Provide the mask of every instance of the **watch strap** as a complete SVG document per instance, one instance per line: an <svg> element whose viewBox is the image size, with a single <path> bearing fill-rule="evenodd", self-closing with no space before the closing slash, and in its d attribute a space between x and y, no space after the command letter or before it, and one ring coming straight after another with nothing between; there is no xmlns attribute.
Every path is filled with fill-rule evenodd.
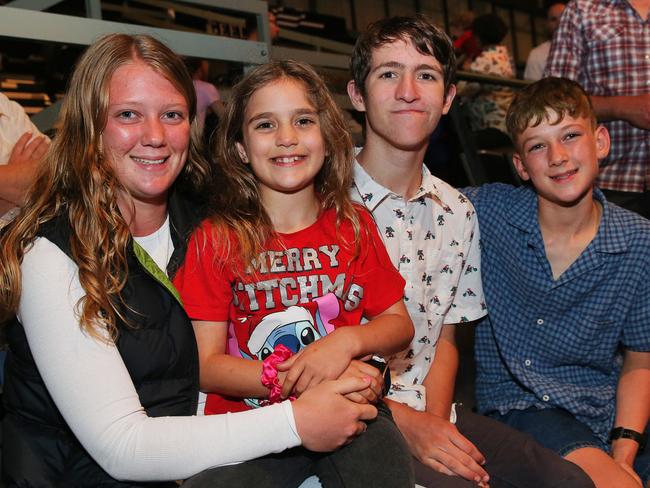
<svg viewBox="0 0 650 488"><path fill-rule="evenodd" d="M610 431L609 441L611 442L618 439L630 439L636 441L639 445L639 451L643 451L646 445L647 441L647 433L641 433L634 430L621 427L615 427Z"/></svg>

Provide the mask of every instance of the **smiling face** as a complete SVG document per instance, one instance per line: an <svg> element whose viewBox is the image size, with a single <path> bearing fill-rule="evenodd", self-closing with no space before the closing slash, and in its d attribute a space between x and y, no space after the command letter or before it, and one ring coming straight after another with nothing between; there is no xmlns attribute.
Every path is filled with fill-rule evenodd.
<svg viewBox="0 0 650 488"><path fill-rule="evenodd" d="M166 206L167 192L181 171L187 158L190 136L189 108L186 100L170 81L141 61L135 60L119 67L112 76L109 86L109 100L107 122L102 134L102 150L112 166L119 181L129 194L118 197L118 203L123 214L133 201L136 210L149 206Z"/></svg>
<svg viewBox="0 0 650 488"><path fill-rule="evenodd" d="M576 119L566 114L560 123L549 123L557 121L558 117L552 110L539 125L527 127L516 139L517 152L513 156L513 161L520 177L526 181L530 180L535 188L541 203L559 205L563 207L574 206L586 198L591 198L591 192L598 173L598 161L607 155L610 144L608 132L603 126L593 127L592 121L588 118L579 115Z"/></svg>
<svg viewBox="0 0 650 488"><path fill-rule="evenodd" d="M259 183L260 194L263 202L277 194L293 194L303 191L313 192L315 177L323 166L326 153L325 143L321 131L319 114L307 97L304 85L298 81L286 78L274 81L255 91L246 106L243 127L243 144L237 143L242 160L250 165Z"/></svg>
<svg viewBox="0 0 650 488"><path fill-rule="evenodd" d="M417 151L425 148L442 115L448 112L455 93L455 86L451 85L445 95L443 69L439 61L433 56L420 53L410 41L397 40L373 50L370 71L365 82L365 98L352 80L348 85L348 92L355 108L366 113L367 141L376 144L384 144L407 151Z"/></svg>

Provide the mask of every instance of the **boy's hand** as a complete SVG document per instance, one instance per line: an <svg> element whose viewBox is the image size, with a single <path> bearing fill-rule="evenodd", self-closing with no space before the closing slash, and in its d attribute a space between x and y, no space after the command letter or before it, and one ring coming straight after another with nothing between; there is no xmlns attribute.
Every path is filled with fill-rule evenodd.
<svg viewBox="0 0 650 488"><path fill-rule="evenodd" d="M287 372L282 385L282 397L286 398L293 393L298 396L308 389L326 380L336 379L346 370L353 356L350 341L346 339L345 328L336 330L306 347L284 362L277 365L278 372Z"/></svg>
<svg viewBox="0 0 650 488"><path fill-rule="evenodd" d="M346 395L348 399L358 403L374 403L382 397L383 378L382 374L376 367L359 360L353 359L339 378L355 377L360 378L370 378L370 383L368 388L357 392L353 392Z"/></svg>
<svg viewBox="0 0 650 488"><path fill-rule="evenodd" d="M325 382L310 390L292 403L296 427L304 447L310 450L320 452L334 450L350 442L357 436L363 433L367 428L364 420L368 420L376 417L377 411L374 406L355 403L343 397L355 392L367 389L370 381L358 378L346 378L344 379Z"/></svg>
<svg viewBox="0 0 650 488"><path fill-rule="evenodd" d="M397 423L412 453L420 462L436 471L453 476L458 476L474 482L481 486L489 486L489 474L480 466L485 463L485 458L471 442L458 432L455 426L447 420L427 412L421 412L404 405L397 404L393 412ZM390 404L395 405L396 401Z"/></svg>

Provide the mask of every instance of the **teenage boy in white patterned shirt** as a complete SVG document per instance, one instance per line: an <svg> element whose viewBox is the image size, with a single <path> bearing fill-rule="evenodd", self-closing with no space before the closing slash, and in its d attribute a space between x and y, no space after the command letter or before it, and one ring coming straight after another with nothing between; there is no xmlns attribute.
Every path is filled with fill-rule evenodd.
<svg viewBox="0 0 650 488"><path fill-rule="evenodd" d="M385 18L371 25L357 40L351 63L353 79L347 86L353 106L366 114L366 144L358 154L352 197L365 205L373 213L392 260L406 280L405 301L417 332L409 348L391 359L392 387L386 400L416 460L416 479L420 485L442 487L488 486L543 487L583 487L594 486L580 469L513 430L462 408L456 410L451 406L459 355L454 338L456 324L473 321L486 314L481 284L478 224L473 207L460 193L429 173L422 161L429 139L441 116L449 110L456 90L452 83L455 63L453 48L447 36L423 16Z"/></svg>

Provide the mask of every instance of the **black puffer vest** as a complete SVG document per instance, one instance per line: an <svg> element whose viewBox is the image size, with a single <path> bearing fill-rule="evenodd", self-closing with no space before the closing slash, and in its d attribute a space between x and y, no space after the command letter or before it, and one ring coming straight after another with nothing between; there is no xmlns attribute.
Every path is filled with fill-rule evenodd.
<svg viewBox="0 0 650 488"><path fill-rule="evenodd" d="M15 319L6 332L10 348L5 367L4 404L2 468L3 480L7 486L52 487L93 487L178 486L174 483L139 484L119 482L110 477L89 455L71 432L55 405L45 386L32 357L23 327ZM123 310L127 319L135 328L119 323L119 334L117 348L130 374L142 404L150 417L192 415L196 413L198 394L198 352L190 321L181 306L168 290L141 266L133 252L128 252L129 276L121 296L130 309ZM173 196L170 200L170 224L175 250L168 267L168 274L172 276L184 258L189 233L198 220L198 214L185 202ZM65 215L45 224L38 232L71 256L69 241L70 229Z"/></svg>

